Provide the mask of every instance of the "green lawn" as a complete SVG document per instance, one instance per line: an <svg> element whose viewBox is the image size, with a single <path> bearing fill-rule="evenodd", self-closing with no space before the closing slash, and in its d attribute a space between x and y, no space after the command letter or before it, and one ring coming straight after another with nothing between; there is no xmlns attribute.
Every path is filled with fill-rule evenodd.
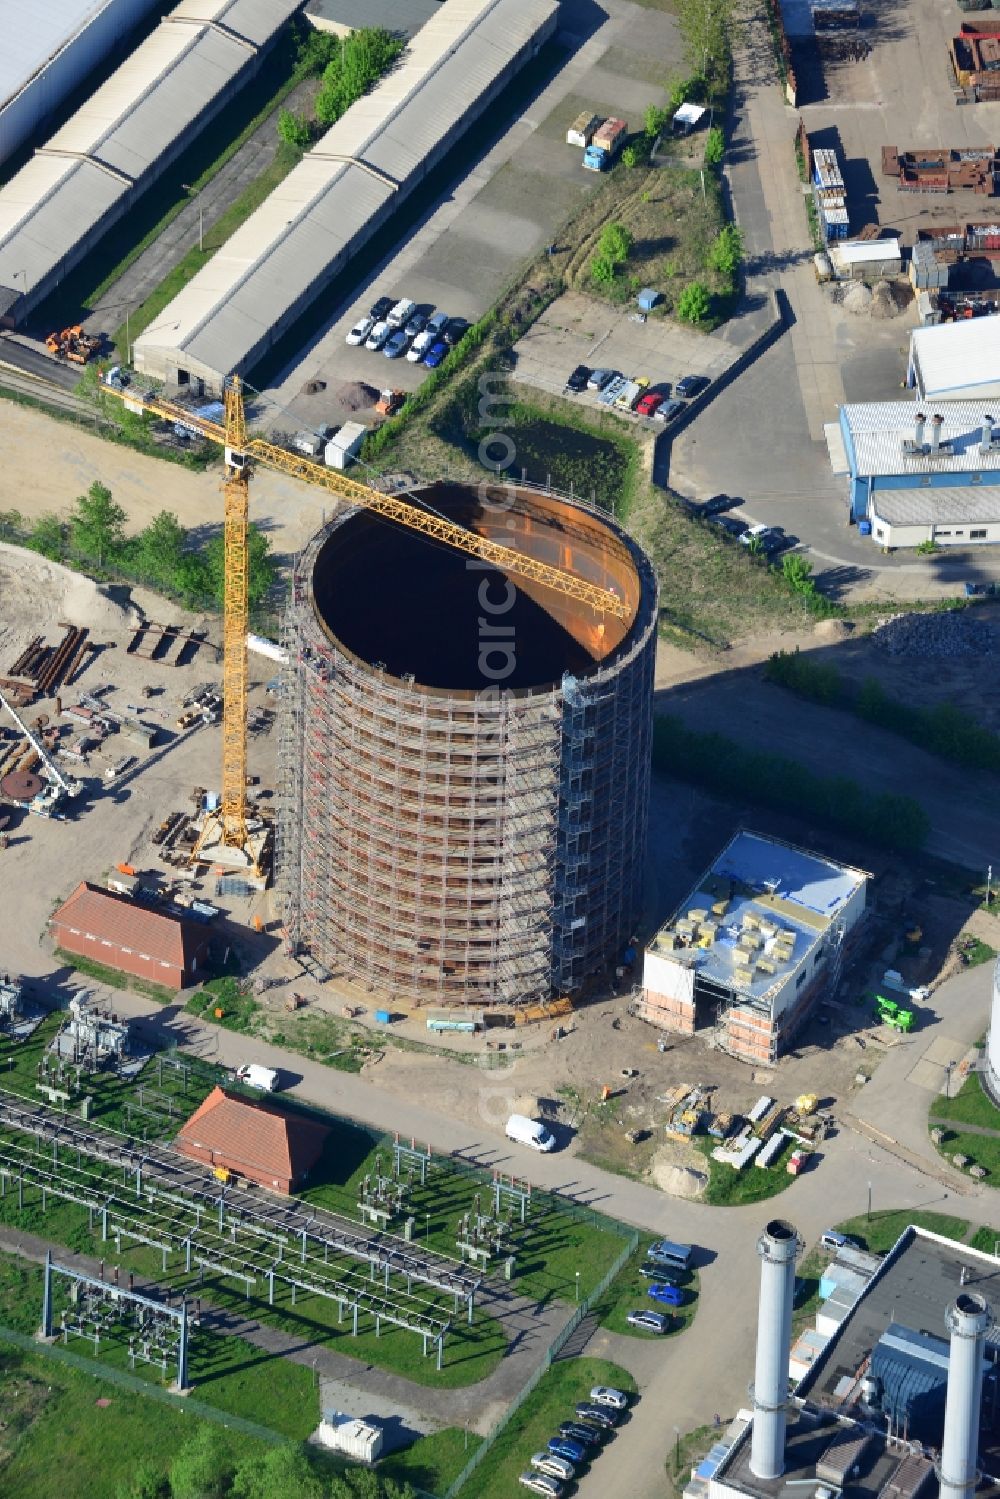
<svg viewBox="0 0 1000 1499"><path fill-rule="evenodd" d="M956 1153L966 1156L970 1166L974 1164L982 1167L988 1172L982 1184L995 1187L1000 1185L1000 1138L946 1129L946 1138L938 1150L949 1162ZM968 1166L963 1169L968 1172Z"/></svg>
<svg viewBox="0 0 1000 1499"><path fill-rule="evenodd" d="M671 1277L684 1279L685 1304L681 1307L673 1308L661 1305L650 1299L647 1294L650 1280L639 1273L653 1236L641 1238L637 1249L593 1308L602 1326L614 1332L639 1338L660 1337L631 1327L626 1320L628 1313L634 1310L654 1310L670 1317L670 1336L683 1331L693 1320L697 1309L699 1290L699 1277L694 1271L678 1277L675 1271Z"/></svg>
<svg viewBox="0 0 1000 1499"><path fill-rule="evenodd" d="M193 1411L165 1404L63 1365L42 1355L24 1353L0 1341L0 1404L4 1413L0 1439L0 1493L22 1499L111 1499L117 1485L132 1476L138 1452L165 1474L179 1446L192 1435L202 1421ZM262 1442L243 1434L223 1434L235 1458L266 1450Z"/></svg>
<svg viewBox="0 0 1000 1499"><path fill-rule="evenodd" d="M814 1248L807 1253L797 1267L793 1313L793 1328L796 1334L806 1326L812 1324L821 1299L819 1293L821 1274L833 1256L830 1252L820 1248Z"/></svg>
<svg viewBox="0 0 1000 1499"><path fill-rule="evenodd" d="M1000 1112L985 1093L978 1074L972 1074L967 1078L960 1091L949 1100L938 1094L931 1103L930 1114L933 1119L948 1120L1000 1130Z"/></svg>
<svg viewBox="0 0 1000 1499"><path fill-rule="evenodd" d="M759 1167L752 1161L741 1170L713 1159L711 1153L717 1142L698 1139L695 1143L705 1156L708 1168L709 1178L702 1200L710 1205L727 1206L758 1202L779 1194L791 1186L796 1179L785 1170L787 1161L798 1142L789 1141L773 1163L765 1168Z"/></svg>
<svg viewBox="0 0 1000 1499"><path fill-rule="evenodd" d="M259 1349L237 1337L221 1336L196 1329L191 1339L190 1378L198 1399L227 1413L255 1421L291 1439L303 1440L315 1429L319 1419L318 1395L312 1369ZM43 1278L41 1267L0 1252L0 1323L27 1334L33 1334L40 1322ZM66 1347L74 1352L114 1368L128 1369L126 1333L103 1333L99 1355L95 1357L91 1343L72 1337ZM170 1383L175 1370L169 1370L165 1381L160 1368L137 1362L134 1374L153 1383ZM54 1326L58 1328L58 1308L68 1305L65 1282L56 1281Z"/></svg>
<svg viewBox="0 0 1000 1499"><path fill-rule="evenodd" d="M837 1224L838 1231L853 1237L873 1252L884 1253L892 1247L906 1227L912 1224L951 1239L963 1241L970 1228L969 1222L946 1214L912 1209L874 1211L869 1219L865 1213Z"/></svg>
<svg viewBox="0 0 1000 1499"><path fill-rule="evenodd" d="M691 1469L707 1454L714 1442L718 1440L720 1433L714 1426L706 1425L692 1430L675 1438L673 1445L669 1446L666 1466L667 1492L671 1499L679 1499L690 1479Z"/></svg>
<svg viewBox="0 0 1000 1499"><path fill-rule="evenodd" d="M487 1455L462 1488L461 1494L479 1499L507 1499L518 1491L516 1484L518 1474L526 1469L531 1455L544 1447L562 1420L572 1419L575 1402L588 1397L590 1388L597 1384L607 1384L631 1393L637 1389L634 1380L623 1368L607 1361L585 1357L556 1362L544 1374L535 1389L516 1412ZM604 1492L613 1493L614 1449L616 1441L627 1442L627 1425L620 1435L610 1441L606 1450L594 1449L593 1464L606 1475L608 1486Z"/></svg>
<svg viewBox="0 0 1000 1499"><path fill-rule="evenodd" d="M391 1455L378 1464L379 1475L410 1483L431 1494L442 1494L454 1480L482 1441L478 1436L458 1428L448 1428L419 1438L405 1450Z"/></svg>

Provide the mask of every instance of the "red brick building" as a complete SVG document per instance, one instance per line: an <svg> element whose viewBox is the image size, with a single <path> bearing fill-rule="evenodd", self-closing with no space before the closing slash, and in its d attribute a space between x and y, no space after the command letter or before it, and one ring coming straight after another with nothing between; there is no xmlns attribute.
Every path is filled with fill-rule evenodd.
<svg viewBox="0 0 1000 1499"><path fill-rule="evenodd" d="M223 1168L279 1193L291 1194L302 1186L321 1155L330 1129L316 1122L288 1114L274 1107L228 1094L217 1086L184 1125L174 1141L174 1149L188 1158L216 1169Z"/></svg>
<svg viewBox="0 0 1000 1499"><path fill-rule="evenodd" d="M50 931L57 946L70 953L85 956L116 970L179 990L196 981L209 956L210 936L205 928L150 908L82 881L63 905L50 917Z"/></svg>

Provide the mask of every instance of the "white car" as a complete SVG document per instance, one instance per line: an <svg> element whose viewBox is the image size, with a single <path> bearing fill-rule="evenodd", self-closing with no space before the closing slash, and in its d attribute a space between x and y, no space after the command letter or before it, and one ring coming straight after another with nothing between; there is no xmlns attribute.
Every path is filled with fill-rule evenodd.
<svg viewBox="0 0 1000 1499"><path fill-rule="evenodd" d="M382 349L390 336L392 330L388 322L383 320L375 323L365 341L365 348L371 351L377 351Z"/></svg>
<svg viewBox="0 0 1000 1499"><path fill-rule="evenodd" d="M575 1477L575 1469L572 1463L549 1452L538 1452L531 1457L530 1462L532 1469L556 1479L569 1482Z"/></svg>
<svg viewBox="0 0 1000 1499"><path fill-rule="evenodd" d="M536 1471L528 1471L520 1474L519 1479L519 1484L546 1499L559 1499L563 1492L563 1485L554 1478Z"/></svg>
<svg viewBox="0 0 1000 1499"><path fill-rule="evenodd" d="M597 1386L590 1390L590 1401L595 1404L618 1410L625 1410L628 1405L628 1396L623 1392L613 1387Z"/></svg>
<svg viewBox="0 0 1000 1499"><path fill-rule="evenodd" d="M406 355L407 361L416 363L420 361L435 341L435 334L428 329L417 336Z"/></svg>
<svg viewBox="0 0 1000 1499"><path fill-rule="evenodd" d="M365 343L375 325L376 319L366 316L354 325L346 336L346 344L350 346L359 346Z"/></svg>

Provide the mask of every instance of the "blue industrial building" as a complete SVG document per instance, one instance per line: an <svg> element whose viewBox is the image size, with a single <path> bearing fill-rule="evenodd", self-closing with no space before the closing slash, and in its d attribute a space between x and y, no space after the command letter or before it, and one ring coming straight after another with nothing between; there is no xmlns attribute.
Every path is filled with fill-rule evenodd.
<svg viewBox="0 0 1000 1499"><path fill-rule="evenodd" d="M837 422L826 425L826 438L834 473L846 477L850 521L883 548L912 547L929 540L944 546L964 546L1000 542L1000 431L994 423L1000 415L1000 402L951 401L924 408L908 400L843 405Z"/></svg>

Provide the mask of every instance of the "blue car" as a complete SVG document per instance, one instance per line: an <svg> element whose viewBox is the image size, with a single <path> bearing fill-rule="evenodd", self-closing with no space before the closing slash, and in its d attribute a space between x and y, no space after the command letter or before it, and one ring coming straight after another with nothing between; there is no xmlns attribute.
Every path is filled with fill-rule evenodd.
<svg viewBox="0 0 1000 1499"><path fill-rule="evenodd" d="M583 1462L586 1456L586 1451L582 1444L568 1438L560 1437L554 1437L548 1440L547 1447L549 1452L574 1464L579 1464Z"/></svg>
<svg viewBox="0 0 1000 1499"><path fill-rule="evenodd" d="M448 345L442 340L435 341L425 355L423 361L424 365L430 368L436 368L450 351Z"/></svg>
<svg viewBox="0 0 1000 1499"><path fill-rule="evenodd" d="M650 1298L661 1303L675 1307L682 1305L683 1299L683 1292L676 1286L664 1283L653 1283L648 1287L647 1294Z"/></svg>

